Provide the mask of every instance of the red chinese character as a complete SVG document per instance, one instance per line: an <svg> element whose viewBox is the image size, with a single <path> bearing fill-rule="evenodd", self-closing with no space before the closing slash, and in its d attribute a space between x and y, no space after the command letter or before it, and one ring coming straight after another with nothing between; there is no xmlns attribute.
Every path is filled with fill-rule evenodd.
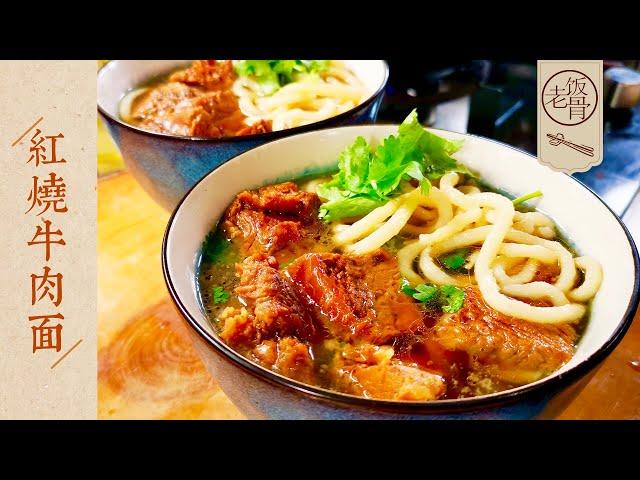
<svg viewBox="0 0 640 480"><path fill-rule="evenodd" d="M64 316L59 313L54 315L46 315L30 316L29 321L43 320L40 325L31 327L32 331L32 341L33 353L40 349L53 349L58 353L61 349L61 336L62 326L61 324L49 325L48 324L51 319L56 319L63 320Z"/></svg>
<svg viewBox="0 0 640 480"><path fill-rule="evenodd" d="M45 260L49 262L50 256L50 250L52 244L66 245L66 242L61 238L57 240L51 239L55 236L62 237L62 232L60 229L53 231L51 229L51 222L47 220L43 220L45 225L44 229L40 226L36 226L36 232L32 240L26 243L30 246L42 244L45 245Z"/></svg>
<svg viewBox="0 0 640 480"><path fill-rule="evenodd" d="M47 211L52 207L54 212L60 213L64 213L68 210L65 202L66 194L66 185L63 178L58 176L53 172L39 185L39 177L33 175L33 186L31 191L27 200L31 202L31 207L24 213L29 213L36 205L41 208L39 215Z"/></svg>
<svg viewBox="0 0 640 480"><path fill-rule="evenodd" d="M43 275L39 275L31 274L32 295L31 297L32 305L34 305L47 296L55 306L59 306L62 300L62 283L63 275L59 273L54 275L50 274L51 270L47 265L43 269Z"/></svg>
<svg viewBox="0 0 640 480"><path fill-rule="evenodd" d="M27 163L34 161L36 167L42 164L67 163L64 158L58 159L56 145L57 139L65 137L61 132L58 135L42 137L40 134L42 133L40 129L36 129L36 131L32 137L30 151L32 153ZM50 140L50 151L46 156L47 150L44 144L45 143L45 139Z"/></svg>
<svg viewBox="0 0 640 480"><path fill-rule="evenodd" d="M35 165L38 166L41 161L45 159L44 152L46 152L46 149L43 144L44 142L44 137L40 136L41 132L41 129L36 129L35 133L31 138L31 144L30 151L32 154L27 163L32 162L30 161L35 160Z"/></svg>

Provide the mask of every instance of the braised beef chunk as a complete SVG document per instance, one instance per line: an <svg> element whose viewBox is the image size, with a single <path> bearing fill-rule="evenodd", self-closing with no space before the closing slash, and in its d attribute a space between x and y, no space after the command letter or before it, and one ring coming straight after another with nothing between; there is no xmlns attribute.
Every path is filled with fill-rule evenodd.
<svg viewBox="0 0 640 480"><path fill-rule="evenodd" d="M176 135L202 137L216 137L253 134L271 131L271 122L261 120L252 126L245 123L246 118L239 108L237 97L231 90L236 77L231 61L195 60L189 68L173 73L166 82L149 89L134 100L131 109L130 116L133 123L148 130Z"/></svg>
<svg viewBox="0 0 640 480"><path fill-rule="evenodd" d="M416 303L412 298L400 292L401 276L396 257L385 250L381 249L366 255L347 256L346 272L356 283L364 282L373 293L376 316L376 325L378 337L376 341L386 341L390 336L394 336L400 333L413 332L423 327L423 315Z"/></svg>
<svg viewBox="0 0 640 480"><path fill-rule="evenodd" d="M325 253L321 254L307 254L299 258L287 267L287 271L300 290L304 292L310 305L314 308L319 319L331 335L346 341L366 341L378 344L384 343L400 333L418 329L423 325L422 314L411 298L399 292L400 276L396 259L385 251L380 250L370 254L358 256Z"/></svg>
<svg viewBox="0 0 640 480"><path fill-rule="evenodd" d="M198 90L181 83L171 83L153 89L139 96L132 107L130 116L134 124L151 131L176 135L190 136L193 125L190 117L196 112L191 108L192 102L196 101L200 94Z"/></svg>
<svg viewBox="0 0 640 480"><path fill-rule="evenodd" d="M253 191L244 191L237 195L236 199L229 210L231 211L235 208L248 208L260 211L275 217L285 217L294 220L299 221L305 225L314 224L317 220L318 210L321 202L315 193L301 191L295 183L291 182L286 182L268 186Z"/></svg>
<svg viewBox="0 0 640 480"><path fill-rule="evenodd" d="M254 348L252 354L262 364L285 376L307 383L313 383L316 381L314 371L314 365L309 346L294 337L286 337L277 341L273 340L267 340L261 343Z"/></svg>
<svg viewBox="0 0 640 480"><path fill-rule="evenodd" d="M252 321L257 340L294 335L301 340L309 340L315 335L315 329L312 318L294 287L282 271L278 270L278 264L274 257L263 254L247 257L242 263L237 265L237 271L241 281L235 292L247 304L247 309L252 315Z"/></svg>
<svg viewBox="0 0 640 480"><path fill-rule="evenodd" d="M245 191L238 194L226 213L223 222L223 227L232 239L240 243L240 250L244 253L265 253L272 254L286 247L295 246L304 239L316 236L321 226L317 217L320 200L316 194L302 191L292 181L262 188L255 191Z"/></svg>
<svg viewBox="0 0 640 480"><path fill-rule="evenodd" d="M334 383L340 390L357 395L372 398L394 400L424 401L437 399L444 395L446 388L445 380L442 376L422 369L416 364L401 361L393 357L394 353L392 347L386 345L381 347L365 344L364 345L343 347L335 357L331 365L330 370Z"/></svg>
<svg viewBox="0 0 640 480"><path fill-rule="evenodd" d="M169 82L178 82L193 86L198 86L206 89L215 90L230 89L236 77L231 60L224 61L210 60L194 60L189 68L173 73L169 78Z"/></svg>
<svg viewBox="0 0 640 480"><path fill-rule="evenodd" d="M186 136L207 137L231 136L241 126L244 117L237 111L233 94L229 92L211 92L198 95L181 102L173 107L157 114L152 121L155 125L159 125L169 133ZM170 84L156 92L156 96L161 95L168 90L175 88Z"/></svg>
<svg viewBox="0 0 640 480"><path fill-rule="evenodd" d="M236 132L248 128L244 122L244 115L238 110L237 101L232 91L221 91L203 92L197 87L192 87L179 83L169 83L154 89L140 98L132 112L132 116L137 125L156 132L185 136L208 137L233 136Z"/></svg>
<svg viewBox="0 0 640 480"><path fill-rule="evenodd" d="M574 327L569 324L564 324L559 326L538 324L506 316L497 312L486 305L477 287L467 287L465 291L466 295L463 308L457 313L443 316L434 328L435 337L446 349L467 351L473 361L477 362L477 367L486 369L487 373L502 381L517 384L522 384L534 381L555 371L570 359L574 351L573 345L577 336Z"/></svg>
<svg viewBox="0 0 640 480"><path fill-rule="evenodd" d="M244 345L250 345L256 342L257 332L254 323L254 316L245 308L227 307L222 311L218 317L218 321L221 326L220 337L227 343L233 346Z"/></svg>

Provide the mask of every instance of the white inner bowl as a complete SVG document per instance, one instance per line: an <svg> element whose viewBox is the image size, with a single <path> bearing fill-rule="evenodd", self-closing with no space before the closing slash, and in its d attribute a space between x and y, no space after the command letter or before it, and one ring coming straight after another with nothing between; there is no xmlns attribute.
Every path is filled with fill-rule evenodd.
<svg viewBox="0 0 640 480"><path fill-rule="evenodd" d="M636 267L632 242L617 218L592 192L569 176L551 170L539 164L534 157L508 146L483 138L437 130L430 131L449 139L464 139L464 146L453 156L481 175L482 179L494 187L517 196L541 189L544 195L537 205L538 209L551 216L568 237L579 254L592 256L601 263L604 275L601 287L593 302L590 320L573 358L555 373L534 383L542 383L573 368L593 355L614 336L635 300ZM375 125L320 130L278 140L246 152L232 159L209 174L189 192L177 209L167 231L165 260L167 276L182 306L205 332L217 336L204 313L198 296L196 272L202 241L217 222L237 193L318 170L325 170L336 165L338 154L358 136L362 136L375 145L397 130L397 126ZM529 384L509 392L534 385Z"/></svg>

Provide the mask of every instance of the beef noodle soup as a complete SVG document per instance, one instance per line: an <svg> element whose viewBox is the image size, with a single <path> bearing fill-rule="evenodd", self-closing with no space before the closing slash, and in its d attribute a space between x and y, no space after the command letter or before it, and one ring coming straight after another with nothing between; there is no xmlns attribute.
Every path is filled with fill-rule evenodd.
<svg viewBox="0 0 640 480"><path fill-rule="evenodd" d="M199 273L199 288L203 306L222 340L249 359L280 374L308 384L368 398L420 401L462 398L490 394L533 382L552 373L571 359L588 318L589 304L603 280L599 263L588 256L579 256L566 242L551 219L527 205L541 191L513 200L491 189L452 157L460 145L423 130L413 112L397 132L374 150L362 137L344 150L338 161L339 171L331 177L307 177L239 193L205 241Z"/></svg>
<svg viewBox="0 0 640 480"><path fill-rule="evenodd" d="M196 60L190 66L155 79L129 92L120 102L120 116L124 121L149 131L173 135L211 138L248 135L295 127L319 121L342 113L362 103L366 98L365 89L360 81L340 60L246 60L236 61Z"/></svg>

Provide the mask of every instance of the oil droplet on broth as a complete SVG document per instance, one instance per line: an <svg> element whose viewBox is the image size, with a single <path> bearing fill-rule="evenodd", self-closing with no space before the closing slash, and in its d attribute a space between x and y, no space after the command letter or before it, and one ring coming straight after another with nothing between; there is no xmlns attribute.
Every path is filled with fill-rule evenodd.
<svg viewBox="0 0 640 480"><path fill-rule="evenodd" d="M629 362L630 367L635 370L639 372L640 372L640 359L636 359Z"/></svg>

